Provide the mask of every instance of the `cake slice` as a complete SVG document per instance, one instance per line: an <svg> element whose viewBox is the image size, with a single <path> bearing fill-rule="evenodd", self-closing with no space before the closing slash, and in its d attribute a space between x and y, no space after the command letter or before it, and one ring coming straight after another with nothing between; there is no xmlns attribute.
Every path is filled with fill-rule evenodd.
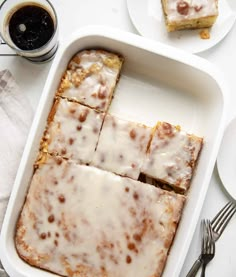
<svg viewBox="0 0 236 277"><path fill-rule="evenodd" d="M162 6L165 18L166 27L169 32L183 29L187 29L206 28L211 27L215 22L217 18L218 14L218 0L162 0Z"/></svg>
<svg viewBox="0 0 236 277"><path fill-rule="evenodd" d="M102 50L85 50L75 55L70 62L66 71L63 77L57 93L59 95L78 102L100 111L107 111L118 79L123 61L123 58L116 54Z"/></svg>
<svg viewBox="0 0 236 277"><path fill-rule="evenodd" d="M124 120L111 115L107 114L105 118L103 126L100 135L98 143L97 148L93 157L91 164L102 169L107 170L120 175L129 177L137 180L140 173L141 168L145 155L150 138L152 129L148 127L141 124Z"/></svg>
<svg viewBox="0 0 236 277"><path fill-rule="evenodd" d="M178 126L175 126L165 122L158 122L155 130L141 171L147 175L171 186L179 191L186 191L189 186L199 153L202 147L203 139L192 134L188 134Z"/></svg>
<svg viewBox="0 0 236 277"><path fill-rule="evenodd" d="M120 176L92 167L69 162L59 157L49 157L44 164L41 164L34 174L25 203L17 224L15 238L16 246L19 256L31 265L65 276L131 277L140 277L161 276L176 230L181 215L185 197L177 194L164 191L153 186Z"/></svg>
<svg viewBox="0 0 236 277"><path fill-rule="evenodd" d="M92 109L78 103L74 103L63 99L57 98L53 106L48 119L48 125L43 139L41 145L41 150L44 152L48 152L54 154L86 164L90 162L97 144L100 131L104 117L104 113L99 113Z"/></svg>

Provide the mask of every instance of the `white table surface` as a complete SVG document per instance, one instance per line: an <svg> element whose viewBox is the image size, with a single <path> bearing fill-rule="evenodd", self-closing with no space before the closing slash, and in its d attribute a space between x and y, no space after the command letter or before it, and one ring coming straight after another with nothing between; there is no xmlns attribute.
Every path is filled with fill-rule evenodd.
<svg viewBox="0 0 236 277"><path fill-rule="evenodd" d="M63 38L75 30L81 27L92 24L105 25L118 28L135 33L138 33L130 20L126 4L126 0L102 0L98 1L94 0L65 0L53 0L59 16L60 37ZM19 57L0 57L0 70L9 69L14 76L22 90L29 99L33 107L36 109L51 63L36 65L29 62ZM221 70L224 77L229 86L230 100L230 104L227 117L225 124L227 124L232 118L236 116L236 110L235 106L236 100L236 72L235 68L236 62L236 25L235 25L226 38L214 47L198 55L211 62ZM220 180L216 168L213 174L205 201L197 227L180 276L186 276L187 273L193 262L198 255L200 250L199 231L199 223L201 218L212 218L216 213L230 198L224 190ZM207 268L207 277L215 276L236 277L236 215L231 221L216 246L216 255L214 259ZM236 9L236 0L228 0L231 6ZM233 166L231 165L225 164L225 166Z"/></svg>

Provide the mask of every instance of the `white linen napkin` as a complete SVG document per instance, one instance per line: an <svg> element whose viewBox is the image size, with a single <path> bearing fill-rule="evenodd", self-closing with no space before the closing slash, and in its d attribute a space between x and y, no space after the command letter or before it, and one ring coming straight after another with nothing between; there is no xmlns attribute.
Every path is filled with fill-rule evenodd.
<svg viewBox="0 0 236 277"><path fill-rule="evenodd" d="M33 116L33 111L24 93L20 91L12 75L8 70L0 71L0 233L1 231L2 223L13 184L26 140Z"/></svg>

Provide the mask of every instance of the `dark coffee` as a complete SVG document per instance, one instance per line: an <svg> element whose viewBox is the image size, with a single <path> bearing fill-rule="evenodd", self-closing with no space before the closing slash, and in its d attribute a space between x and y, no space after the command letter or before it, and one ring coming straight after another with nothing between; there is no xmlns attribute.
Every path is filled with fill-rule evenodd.
<svg viewBox="0 0 236 277"><path fill-rule="evenodd" d="M13 42L16 46L22 50L34 50L40 48L48 42L52 36L54 32L54 22L51 16L48 11L43 8L39 6L33 5L28 5L20 8L11 15L9 22L9 34Z"/></svg>

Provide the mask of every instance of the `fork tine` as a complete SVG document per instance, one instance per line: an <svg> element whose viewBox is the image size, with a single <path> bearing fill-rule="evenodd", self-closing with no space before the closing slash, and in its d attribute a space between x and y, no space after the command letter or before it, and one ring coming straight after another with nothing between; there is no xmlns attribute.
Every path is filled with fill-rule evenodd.
<svg viewBox="0 0 236 277"><path fill-rule="evenodd" d="M213 236L213 232L210 220L208 220L207 223L208 228L209 240L209 254L214 254L215 252L215 244Z"/></svg>
<svg viewBox="0 0 236 277"><path fill-rule="evenodd" d="M236 211L236 206L234 203L230 202L214 217L214 218L211 223L213 231L221 234L224 230L230 220Z"/></svg>
<svg viewBox="0 0 236 277"><path fill-rule="evenodd" d="M206 266L213 258L215 254L215 242L213 238L213 235L210 220L205 220L204 223L205 228L204 233L205 241L204 246L205 246L204 250L201 255L202 263L202 268L201 277L205 277L205 274Z"/></svg>
<svg viewBox="0 0 236 277"><path fill-rule="evenodd" d="M226 212L233 203L232 202L228 202L216 215L212 220L211 223L212 226L218 222L225 212L225 210Z"/></svg>
<svg viewBox="0 0 236 277"><path fill-rule="evenodd" d="M203 244L202 253L207 253L208 247L208 234L206 220L203 220L203 231L202 229L203 234L203 238L202 242Z"/></svg>
<svg viewBox="0 0 236 277"><path fill-rule="evenodd" d="M224 217L220 223L219 224L217 228L217 232L220 234L222 233L232 217L235 214L236 210L236 206L235 206L233 207L232 207Z"/></svg>
<svg viewBox="0 0 236 277"><path fill-rule="evenodd" d="M201 229L202 237L201 248L201 252L205 251L204 250L205 244L205 220L203 220L205 219L201 220Z"/></svg>
<svg viewBox="0 0 236 277"><path fill-rule="evenodd" d="M211 253L212 241L212 234L210 228L211 230L210 221L208 220L206 220L206 224L207 238L207 253L209 254Z"/></svg>

